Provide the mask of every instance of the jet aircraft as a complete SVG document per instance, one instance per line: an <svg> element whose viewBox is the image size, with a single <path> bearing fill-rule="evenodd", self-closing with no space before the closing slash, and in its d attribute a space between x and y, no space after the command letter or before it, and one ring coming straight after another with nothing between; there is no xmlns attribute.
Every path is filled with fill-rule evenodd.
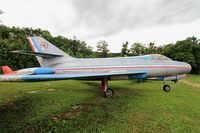
<svg viewBox="0 0 200 133"><path fill-rule="evenodd" d="M32 50L33 51L22 51L24 50L12 51L15 53L31 55L35 55L41 67L21 69L21 70L14 71L7 66L2 66L3 74L4 75L0 75L0 81L7 81L11 82L22 81L38 81L61 80L73 79L84 80L97 80L101 81L100 89L104 94L105 97L113 97L114 93L113 89L109 88L108 81L113 80L130 79L128 80L138 79L145 80L150 79L155 80L159 80L163 81L163 91L170 92L170 86L166 84L166 81L173 81L175 82L187 76L184 74L191 72L191 65L183 62L174 61L167 57L162 55L156 54L145 55L139 56L121 57L109 58L83 58L85 59L75 58L70 56L46 40L41 37L28 37L28 42Z"/></svg>

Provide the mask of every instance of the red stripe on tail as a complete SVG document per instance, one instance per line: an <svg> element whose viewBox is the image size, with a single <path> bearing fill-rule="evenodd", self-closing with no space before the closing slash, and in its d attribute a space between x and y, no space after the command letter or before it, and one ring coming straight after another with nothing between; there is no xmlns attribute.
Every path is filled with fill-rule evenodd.
<svg viewBox="0 0 200 133"><path fill-rule="evenodd" d="M28 42L32 50L32 52L35 52L34 48L30 39L31 38L28 38Z"/></svg>

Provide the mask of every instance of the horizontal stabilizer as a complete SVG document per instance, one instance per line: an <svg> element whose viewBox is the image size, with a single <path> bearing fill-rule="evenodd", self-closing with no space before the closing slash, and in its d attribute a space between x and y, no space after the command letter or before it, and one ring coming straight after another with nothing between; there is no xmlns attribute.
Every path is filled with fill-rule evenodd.
<svg viewBox="0 0 200 133"><path fill-rule="evenodd" d="M34 52L21 50L16 50L18 51L13 51L11 52L21 54L30 55L37 56L46 58L59 57L63 57L63 55L51 53L38 52Z"/></svg>

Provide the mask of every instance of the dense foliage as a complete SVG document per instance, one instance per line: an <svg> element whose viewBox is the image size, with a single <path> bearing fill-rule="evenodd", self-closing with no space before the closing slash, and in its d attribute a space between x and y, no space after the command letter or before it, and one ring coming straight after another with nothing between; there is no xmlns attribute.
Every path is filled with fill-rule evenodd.
<svg viewBox="0 0 200 133"><path fill-rule="evenodd" d="M31 50L29 45L28 44L27 40L27 36L41 36L43 37L54 44L61 49L72 56L81 58L84 57L92 57L93 55L92 48L86 44L86 43L79 40L72 40L61 36L53 37L51 35L48 31L39 29L23 28L18 28L14 27L10 28L2 25L0 25L0 66L6 65L9 66L15 70L18 69L30 67L34 67L39 66L38 62L34 56L30 56L24 55L14 54L10 51L19 50L26 50L30 51Z"/></svg>
<svg viewBox="0 0 200 133"><path fill-rule="evenodd" d="M31 50L26 37L29 36L41 36L43 37L73 57L83 58L84 57L99 57L124 56L132 56L148 54L154 54L156 53L165 55L170 58L174 60L187 62L191 64L193 68L192 72L200 74L200 42L198 38L194 37L190 37L184 40L178 41L174 44L170 44L159 46L157 46L153 43L149 43L148 45L144 44L138 42L133 44L128 49L129 42L122 43L121 53L109 53L108 44L105 40L102 40L97 43L97 52L92 51L92 47L88 46L85 42L75 39L69 39L63 36L59 36L53 37L48 30L43 30L39 29L25 28L7 27L3 25L0 25L0 66L7 65L14 69L14 70L23 68L40 66L34 56L21 55L12 53L9 51L18 50L26 50L30 51Z"/></svg>
<svg viewBox="0 0 200 133"><path fill-rule="evenodd" d="M182 61L186 62L192 65L192 72L200 74L200 43L198 39L194 37L192 37L181 41L177 41L175 45L171 44L165 46L162 52L162 53L170 58L175 60Z"/></svg>

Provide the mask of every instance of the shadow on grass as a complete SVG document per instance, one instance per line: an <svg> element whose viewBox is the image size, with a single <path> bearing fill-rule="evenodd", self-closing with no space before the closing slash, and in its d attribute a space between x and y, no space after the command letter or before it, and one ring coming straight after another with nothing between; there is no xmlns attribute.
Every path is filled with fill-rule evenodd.
<svg viewBox="0 0 200 133"><path fill-rule="evenodd" d="M73 94L80 93L89 93L93 96L89 98L85 101L79 102L80 106L87 104L91 106L89 112L82 113L72 118L73 119L64 118L64 115L62 115L62 119L58 122L51 121L51 118L56 114L53 114L45 118L39 119L41 120L36 120L37 112L36 106L41 102L42 98L36 95L27 97L23 97L11 103L6 104L0 107L0 133L7 132L39 132L43 131L58 132L80 132L84 131L89 132L96 132L100 130L104 126L109 123L113 121L113 113L118 114L119 116L123 113L129 108L129 104L134 104L135 100L143 96L143 92L139 90L129 86L119 86L112 84L111 87L115 90L116 94L113 98L109 99L103 97L103 94L99 92L99 82L83 82L90 87L87 89L79 89L71 90ZM61 112L61 114L65 113L66 117L67 111ZM72 114L75 112L69 112ZM50 92L53 93L55 92ZM75 106L77 105L72 105Z"/></svg>
<svg viewBox="0 0 200 133"><path fill-rule="evenodd" d="M13 102L8 103L4 105L0 106L0 131L1 133L6 132L20 132L23 128L29 124L28 122L30 122L34 121L34 117L36 114L36 112L34 112L34 108L36 104L40 102L40 98L33 96L35 97L24 97L17 100Z"/></svg>
<svg viewBox="0 0 200 133"><path fill-rule="evenodd" d="M130 85L136 84L136 81L135 81L132 83L128 83L128 86L124 86L126 85L121 86L113 85L113 84L109 86L115 91L115 92L117 96L127 96L125 95L130 96L142 96L142 93L139 93L141 92L135 89L134 90L134 86L133 88L132 86L130 90ZM103 93L99 91L100 82L85 81L87 82L83 82L85 83L93 88L98 90L99 94L101 94L102 97L102 94L100 93ZM121 83L123 84L123 82Z"/></svg>
<svg viewBox="0 0 200 133"><path fill-rule="evenodd" d="M113 121L124 121L120 119L117 118L127 112L126 111L130 106L130 104L133 104L138 102L138 98L142 98L143 97L142 92L133 88L121 86L122 87L117 87L117 85L112 85L113 89L116 91L116 95L112 98L104 98L100 92L96 91L95 92L100 95L97 95L97 96L87 100L84 104L89 104L91 108L89 112L81 114L81 115L72 119L63 118L62 120L54 124L45 131L49 132L99 132L105 126L110 123L113 123ZM90 86L91 90L96 88L98 91L99 83L100 82L83 82L86 84Z"/></svg>

